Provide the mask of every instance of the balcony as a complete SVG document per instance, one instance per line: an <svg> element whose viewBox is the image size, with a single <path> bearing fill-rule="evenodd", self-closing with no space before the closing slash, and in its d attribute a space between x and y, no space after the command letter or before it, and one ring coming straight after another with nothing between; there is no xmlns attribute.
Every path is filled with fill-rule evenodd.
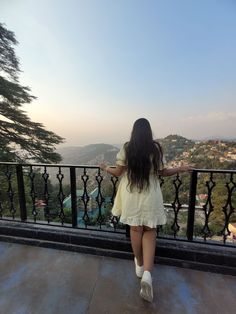
<svg viewBox="0 0 236 314"><path fill-rule="evenodd" d="M235 170L206 170L197 169L190 175L165 179L160 178L166 203L168 222L166 226L158 229L158 234L154 274L155 299L153 304L148 304L139 298L139 282L134 273L128 226L122 226L117 218L110 215L110 209L114 200L116 189L119 183L117 178L103 176L97 166L83 166L28 164L0 163L0 244L1 256L0 263L1 292L0 303L4 313L156 313L235 313L236 269L236 249L233 228L236 221L235 204Z"/></svg>
<svg viewBox="0 0 236 314"><path fill-rule="evenodd" d="M95 314L106 313L110 314L131 313L168 313L179 314L187 313L192 314L235 313L236 301L235 297L236 285L236 277L232 276L157 264L155 265L153 273L154 279L154 302L150 304L142 300L139 296L139 279L135 276L133 261L127 260L66 251L5 242L0 242L1 257L0 262L0 284L1 292L0 297L1 313L8 314L24 314L28 313L41 314L53 314L82 313Z"/></svg>

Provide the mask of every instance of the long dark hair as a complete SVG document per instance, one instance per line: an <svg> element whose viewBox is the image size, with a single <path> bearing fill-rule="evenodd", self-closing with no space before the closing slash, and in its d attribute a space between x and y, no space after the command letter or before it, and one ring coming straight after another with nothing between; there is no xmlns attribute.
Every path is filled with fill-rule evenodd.
<svg viewBox="0 0 236 314"><path fill-rule="evenodd" d="M163 163L163 154L162 149L160 145L157 141L154 141L150 124L148 120L144 118L139 118L141 119L136 120L133 126L131 137L129 142L125 144L127 166L127 170L128 184L132 192L133 187L137 187L140 193L144 189L148 189L150 184L149 179L151 168L153 167L154 174L157 178L158 174L158 171L160 168L161 163Z"/></svg>

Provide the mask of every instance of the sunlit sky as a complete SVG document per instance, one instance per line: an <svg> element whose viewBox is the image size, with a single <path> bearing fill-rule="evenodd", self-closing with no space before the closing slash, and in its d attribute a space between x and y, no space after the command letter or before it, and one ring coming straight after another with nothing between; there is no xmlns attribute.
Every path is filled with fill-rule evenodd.
<svg viewBox="0 0 236 314"><path fill-rule="evenodd" d="M37 100L23 107L32 120L43 123L46 128L53 131L66 139L64 145L83 145L93 143L121 143L129 139L133 123L137 118L146 117L151 123L155 138L159 138L172 134L178 134L189 138L200 139L213 136L230 137L236 138L236 0L66 0L0 0L0 20L10 30L14 31L19 44L16 49L16 53L20 60L22 72L19 82L30 87Z"/></svg>

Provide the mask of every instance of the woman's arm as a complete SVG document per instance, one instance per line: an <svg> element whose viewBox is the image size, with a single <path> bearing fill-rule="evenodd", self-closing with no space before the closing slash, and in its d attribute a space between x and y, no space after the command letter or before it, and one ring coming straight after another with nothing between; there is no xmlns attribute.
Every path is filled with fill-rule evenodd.
<svg viewBox="0 0 236 314"><path fill-rule="evenodd" d="M99 165L101 169L105 171L114 176L118 177L122 175L125 171L126 170L126 166L117 165L115 168L107 166L105 164L101 164Z"/></svg>
<svg viewBox="0 0 236 314"><path fill-rule="evenodd" d="M189 172L193 170L194 168L190 166L186 165L188 166L177 167L173 168L164 168L164 169L159 171L159 174L162 176L170 176L174 175L178 173L185 172Z"/></svg>

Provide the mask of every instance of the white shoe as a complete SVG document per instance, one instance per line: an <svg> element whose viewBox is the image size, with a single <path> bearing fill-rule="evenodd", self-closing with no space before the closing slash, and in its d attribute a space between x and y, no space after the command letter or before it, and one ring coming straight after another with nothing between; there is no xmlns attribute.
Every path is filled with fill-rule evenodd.
<svg viewBox="0 0 236 314"><path fill-rule="evenodd" d="M144 270L144 268L145 267L141 266L138 265L136 257L134 258L135 266L135 271L138 278L142 278Z"/></svg>
<svg viewBox="0 0 236 314"><path fill-rule="evenodd" d="M152 302L153 300L153 294L152 279L151 275L149 271L144 271L141 282L141 286L140 295L143 299L149 302Z"/></svg>

